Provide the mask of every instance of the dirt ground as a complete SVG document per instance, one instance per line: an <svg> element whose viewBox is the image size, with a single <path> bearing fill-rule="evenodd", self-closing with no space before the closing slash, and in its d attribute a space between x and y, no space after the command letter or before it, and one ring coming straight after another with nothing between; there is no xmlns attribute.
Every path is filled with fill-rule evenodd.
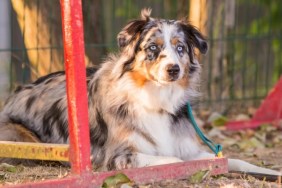
<svg viewBox="0 0 282 188"><path fill-rule="evenodd" d="M223 145L224 156L241 159L245 160L257 165L262 166L280 171L282 171L282 129L279 127L274 127L270 125L266 125L254 130L230 131L226 131L224 127L218 127L210 126L204 127L209 138ZM181 180L168 180L151 184L124 186L122 187L159 188L164 187L168 188L173 187L177 188L188 187L226 187L230 188L235 187L281 187L281 179L274 182L269 182L264 179L260 180L248 175L230 174L231 173L213 177L208 176L197 183L193 183L189 178ZM4 186L28 182L39 181L48 179L61 178L65 177L69 174L70 170L69 168L51 164L41 166L27 167L21 165L13 166L2 163L0 166L0 185Z"/></svg>

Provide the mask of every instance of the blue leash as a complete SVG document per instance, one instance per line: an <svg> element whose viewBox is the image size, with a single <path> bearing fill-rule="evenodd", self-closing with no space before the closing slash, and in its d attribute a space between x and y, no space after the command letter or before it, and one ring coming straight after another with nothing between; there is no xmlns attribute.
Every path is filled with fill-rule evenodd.
<svg viewBox="0 0 282 188"><path fill-rule="evenodd" d="M187 102L187 106L188 112L187 110L188 117L196 132L204 143L215 153L217 157L221 157L223 156L222 151L222 146L219 144L215 144L205 136L198 126L196 122L192 113L192 109L190 104L191 103Z"/></svg>

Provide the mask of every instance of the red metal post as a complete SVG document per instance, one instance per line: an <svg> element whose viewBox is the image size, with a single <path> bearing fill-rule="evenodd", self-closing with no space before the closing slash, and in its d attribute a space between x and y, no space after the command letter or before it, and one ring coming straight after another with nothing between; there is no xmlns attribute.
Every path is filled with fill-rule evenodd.
<svg viewBox="0 0 282 188"><path fill-rule="evenodd" d="M81 174L91 171L90 150L90 141L88 117L88 105L86 89L86 72L84 60L84 41L83 28L82 9L81 0L61 0L62 25L63 31L64 51L66 75L67 92L68 102L68 119L69 123L70 145L70 160L73 174Z"/></svg>

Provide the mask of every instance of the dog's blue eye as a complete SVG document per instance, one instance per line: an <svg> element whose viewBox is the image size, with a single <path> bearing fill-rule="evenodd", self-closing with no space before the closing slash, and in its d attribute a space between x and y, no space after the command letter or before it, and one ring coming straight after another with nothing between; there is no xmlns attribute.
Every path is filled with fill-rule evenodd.
<svg viewBox="0 0 282 188"><path fill-rule="evenodd" d="M150 50L154 51L158 48L157 47L156 45L153 45L149 47L150 49Z"/></svg>
<svg viewBox="0 0 282 188"><path fill-rule="evenodd" d="M184 49L182 46L178 46L177 49L178 52L183 52L183 48Z"/></svg>

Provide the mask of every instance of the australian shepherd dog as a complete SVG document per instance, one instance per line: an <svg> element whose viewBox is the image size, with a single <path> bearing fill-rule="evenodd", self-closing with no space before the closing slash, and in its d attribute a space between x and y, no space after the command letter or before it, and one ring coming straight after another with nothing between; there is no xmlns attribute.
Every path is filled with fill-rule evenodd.
<svg viewBox="0 0 282 188"><path fill-rule="evenodd" d="M208 49L207 41L195 27L183 20L170 20L151 18L149 8L141 11L141 18L129 22L117 36L119 52L108 56L107 60L98 68L86 68L87 80L88 102L92 162L96 169L114 170L135 167L140 167L156 165L213 157L215 155L205 151L200 145L195 131L191 125L187 115L186 103L198 96L198 86L201 67L195 55L195 47L202 53L206 53ZM0 122L0 140L13 141L25 141L49 143L69 143L67 111L66 80L64 72L56 72L40 78L33 83L18 87L8 99L1 113ZM276 172L260 168L240 160L229 159L229 170L275 174Z"/></svg>

